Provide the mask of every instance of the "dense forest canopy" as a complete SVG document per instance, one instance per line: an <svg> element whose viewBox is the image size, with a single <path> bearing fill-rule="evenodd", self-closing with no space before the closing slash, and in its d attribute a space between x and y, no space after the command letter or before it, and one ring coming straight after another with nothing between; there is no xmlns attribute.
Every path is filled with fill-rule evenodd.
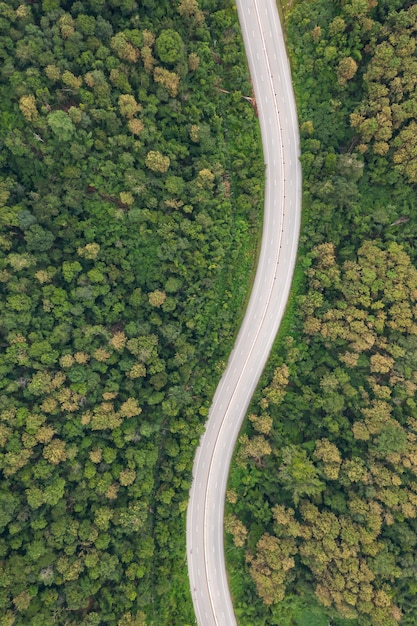
<svg viewBox="0 0 417 626"><path fill-rule="evenodd" d="M270 364L239 441L229 487L226 524L230 573L239 623L287 626L350 626L417 625L417 521L417 280L415 239L417 235L415 124L416 110L416 52L417 6L408 2L303 0L283 7L301 127L304 192L300 259L296 274L298 293L293 299Z"/></svg>
<svg viewBox="0 0 417 626"><path fill-rule="evenodd" d="M236 14L232 1L98 0L0 1L0 166L0 345L0 622L6 626L77 624L93 626L193 623L185 559L185 516L194 454L213 392L236 332L250 272L254 265L262 205L263 168L255 113L245 96L252 96Z"/></svg>

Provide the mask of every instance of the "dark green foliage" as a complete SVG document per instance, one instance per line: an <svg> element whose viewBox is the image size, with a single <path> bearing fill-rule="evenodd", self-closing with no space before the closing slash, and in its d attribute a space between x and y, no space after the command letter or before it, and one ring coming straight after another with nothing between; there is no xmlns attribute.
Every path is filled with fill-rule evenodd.
<svg viewBox="0 0 417 626"><path fill-rule="evenodd" d="M380 144L389 122L380 112L390 106L408 125L413 117L415 90L408 82L415 73L405 69L415 66L415 6L410 3L299 1L286 14L287 36L300 119L304 192L300 263L296 272L298 293L293 294L288 315L239 444L228 493L228 519L232 519L228 555L236 609L241 624L340 624L387 626L417 624L415 549L417 540L416 455L416 341L416 209L414 177L414 139L405 146L398 117L385 147Z"/></svg>
<svg viewBox="0 0 417 626"><path fill-rule="evenodd" d="M182 16L175 2L42 0L28 3L0 2L0 131L2 175L0 179L0 469L2 476L0 495L0 622L12 625L87 624L101 626L190 624L194 621L185 562L185 516L193 459L214 389L237 331L249 277L254 264L262 204L263 171L254 109L242 96L251 94L236 15L231 2L210 2L211 15L200 12ZM230 21L227 37L217 23L219 7Z"/></svg>

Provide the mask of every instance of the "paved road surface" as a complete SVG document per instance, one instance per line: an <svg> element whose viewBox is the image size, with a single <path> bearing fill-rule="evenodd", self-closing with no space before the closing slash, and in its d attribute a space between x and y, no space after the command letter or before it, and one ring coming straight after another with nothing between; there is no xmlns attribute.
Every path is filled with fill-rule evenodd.
<svg viewBox="0 0 417 626"><path fill-rule="evenodd" d="M256 276L247 310L226 370L215 393L206 428L195 457L192 486L187 514L187 554L190 585L198 626L232 626L237 624L229 591L224 559L223 530L224 501L230 463L237 437L249 403L267 359L284 312L290 288L297 250L301 207L301 170L299 162L299 141L297 117L289 66L275 0L236 0L248 60L258 107L266 170L265 209L261 251Z"/></svg>

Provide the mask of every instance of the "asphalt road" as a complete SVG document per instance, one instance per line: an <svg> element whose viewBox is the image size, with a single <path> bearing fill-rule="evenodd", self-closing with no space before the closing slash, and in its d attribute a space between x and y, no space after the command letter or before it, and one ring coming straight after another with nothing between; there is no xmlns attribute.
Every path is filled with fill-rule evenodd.
<svg viewBox="0 0 417 626"><path fill-rule="evenodd" d="M266 171L265 208L261 250L254 284L243 322L225 372L215 393L205 431L196 454L187 517L187 555L190 584L198 626L232 626L237 624L229 591L224 557L223 528L224 504L230 463L237 438L250 401L266 362L286 307L297 253L301 208L301 169L299 161L299 140L297 116L289 66L275 0L236 0L237 7L258 109Z"/></svg>

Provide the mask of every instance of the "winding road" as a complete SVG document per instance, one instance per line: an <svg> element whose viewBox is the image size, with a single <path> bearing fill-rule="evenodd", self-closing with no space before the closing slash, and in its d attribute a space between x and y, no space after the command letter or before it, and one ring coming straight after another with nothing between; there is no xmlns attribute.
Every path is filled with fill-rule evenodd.
<svg viewBox="0 0 417 626"><path fill-rule="evenodd" d="M196 454L187 517L187 556L190 585L198 626L233 626L237 624L230 595L225 565L223 535L224 502L230 464L235 444L250 401L266 362L286 307L297 253L301 210L301 169L299 161L299 139L296 109L289 65L275 0L236 0L237 7L258 109L266 170L265 207L261 250L255 280L245 316L225 371L214 396L205 431Z"/></svg>

